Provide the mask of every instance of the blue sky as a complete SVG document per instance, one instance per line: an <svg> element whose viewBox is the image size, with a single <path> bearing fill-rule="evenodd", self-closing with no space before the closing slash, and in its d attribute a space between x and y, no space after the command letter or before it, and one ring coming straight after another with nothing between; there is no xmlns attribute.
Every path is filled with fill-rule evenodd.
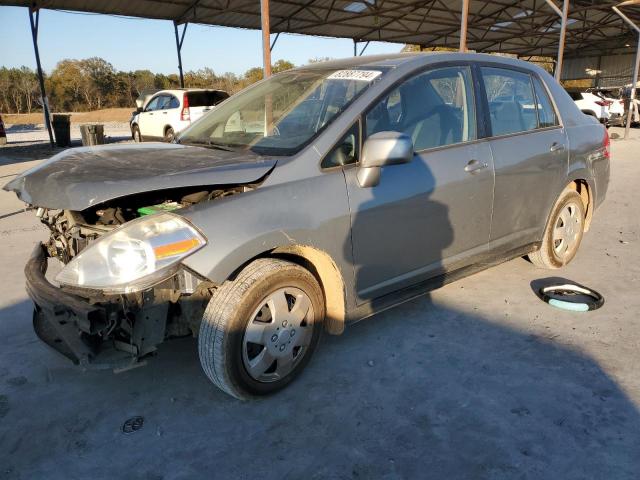
<svg viewBox="0 0 640 480"><path fill-rule="evenodd" d="M65 58L86 58L94 56L102 57L120 70L148 69L160 73L177 73L177 60L173 24L168 21L133 19L101 15L79 14L42 10L40 14L39 41L41 61L45 71L51 71L57 62ZM184 70L195 70L208 66L219 74L230 71L239 74L254 66L262 66L260 31L193 25L189 25L182 50ZM11 7L0 7L0 66L14 67L25 65L35 69L35 61L29 25L27 8ZM306 64L309 58L318 57L342 58L353 55L353 42L348 39L337 39L281 34L272 54L272 61L287 59L298 65ZM371 42L365 54L399 52L403 45Z"/></svg>

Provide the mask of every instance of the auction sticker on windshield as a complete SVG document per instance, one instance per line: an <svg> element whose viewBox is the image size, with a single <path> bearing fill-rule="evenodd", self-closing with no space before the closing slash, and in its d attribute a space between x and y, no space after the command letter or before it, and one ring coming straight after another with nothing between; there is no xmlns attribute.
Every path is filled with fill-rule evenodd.
<svg viewBox="0 0 640 480"><path fill-rule="evenodd" d="M364 81L371 82L380 75L381 75L382 71L364 70L340 70L333 73L326 78L330 79L349 80Z"/></svg>

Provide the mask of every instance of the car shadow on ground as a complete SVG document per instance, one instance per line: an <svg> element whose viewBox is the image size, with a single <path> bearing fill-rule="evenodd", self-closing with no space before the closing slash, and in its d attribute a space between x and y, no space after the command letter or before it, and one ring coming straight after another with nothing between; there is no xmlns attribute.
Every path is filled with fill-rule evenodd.
<svg viewBox="0 0 640 480"><path fill-rule="evenodd" d="M115 375L110 372L82 372L37 340L30 326L31 302L25 301L0 310L0 478L72 477L111 478L116 475L132 478L197 478L215 470L217 478L244 478L259 470L264 478L423 478L428 471L431 478L636 478L640 467L640 418L638 411L619 386L591 358L548 339L516 331L476 315L433 303L427 295L353 326L341 337L324 336L314 359L299 379L278 395L241 403L216 389L200 370L195 339L168 341L147 366ZM141 430L128 436L120 431L124 420L137 414L146 420Z"/></svg>

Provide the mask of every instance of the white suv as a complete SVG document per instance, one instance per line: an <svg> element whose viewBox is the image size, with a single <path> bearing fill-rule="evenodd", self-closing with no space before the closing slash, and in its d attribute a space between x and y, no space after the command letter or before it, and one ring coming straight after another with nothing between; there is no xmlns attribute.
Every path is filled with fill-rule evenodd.
<svg viewBox="0 0 640 480"><path fill-rule="evenodd" d="M132 137L137 142L153 140L163 140L168 142L172 141L175 135L193 123L219 103L229 97L228 93L220 90L192 89L176 89L174 90L162 90L154 93L144 106L136 111L130 121Z"/></svg>
<svg viewBox="0 0 640 480"><path fill-rule="evenodd" d="M607 126L609 125L610 115L609 103L593 93L574 91L568 91L569 94L581 111L586 114L595 117L601 123Z"/></svg>

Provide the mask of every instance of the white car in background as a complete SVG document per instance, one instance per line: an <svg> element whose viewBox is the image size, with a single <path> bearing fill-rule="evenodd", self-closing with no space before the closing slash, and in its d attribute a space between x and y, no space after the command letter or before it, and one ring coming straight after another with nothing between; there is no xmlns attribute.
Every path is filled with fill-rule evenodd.
<svg viewBox="0 0 640 480"><path fill-rule="evenodd" d="M138 108L130 120L132 138L137 142L161 140L171 142L177 134L197 120L229 96L227 92L221 90L193 89L183 89L160 90L152 94L146 93L136 101Z"/></svg>
<svg viewBox="0 0 640 480"><path fill-rule="evenodd" d="M624 118L625 109L620 88L593 88L587 90L587 93L592 93L600 98L608 104L610 117L609 120L609 125L614 126L623 126L625 122L625 116Z"/></svg>
<svg viewBox="0 0 640 480"><path fill-rule="evenodd" d="M609 106L608 102L594 94L593 93L567 90L571 97L580 110L585 114L595 117L598 121L606 126L609 126L610 116Z"/></svg>

